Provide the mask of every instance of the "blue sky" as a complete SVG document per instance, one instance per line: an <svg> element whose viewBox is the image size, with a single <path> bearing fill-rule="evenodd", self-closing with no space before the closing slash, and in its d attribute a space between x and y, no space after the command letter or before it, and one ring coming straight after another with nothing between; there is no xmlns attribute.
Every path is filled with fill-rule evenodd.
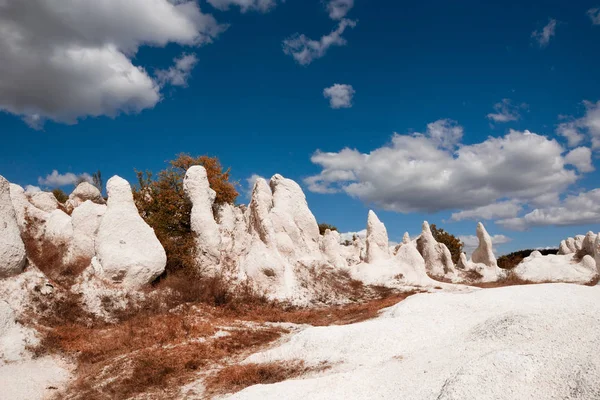
<svg viewBox="0 0 600 400"><path fill-rule="evenodd" d="M342 232L365 229L368 208L373 208L387 227L391 240L399 241L405 231L416 234L425 218L458 235L474 235L476 220L482 220L492 235L498 235L500 253L522 248L555 246L565 237L600 229L600 203L598 162L600 133L600 82L597 75L600 55L600 1L419 2L408 6L395 1L229 0L178 2L134 0L126 7L115 0L102 10L70 8L67 12L53 2L35 0L35 9L11 0L0 6L0 30L26 39L0 38L0 124L0 173L15 184L51 187L42 181L52 172L82 174L101 170L105 178L117 174L135 183L134 169L158 171L179 152L217 155L246 192L246 180L255 174L266 177L279 173L301 183L317 220L336 225ZM294 48L326 36L314 52L293 57ZM336 43L323 47L328 38ZM392 144L394 132L401 138Z"/></svg>

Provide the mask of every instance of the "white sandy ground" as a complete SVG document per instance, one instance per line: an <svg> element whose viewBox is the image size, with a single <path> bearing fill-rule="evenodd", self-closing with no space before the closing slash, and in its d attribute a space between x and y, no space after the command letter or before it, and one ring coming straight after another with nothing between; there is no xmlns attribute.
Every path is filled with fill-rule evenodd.
<svg viewBox="0 0 600 400"><path fill-rule="evenodd" d="M309 328L292 336L289 341L275 348L249 357L245 362L304 360L308 366L326 362L334 366L329 370L306 378L269 385L256 385L229 397L229 399L367 399L450 400L578 399L593 400L600 398L600 286L590 287L565 284L545 284L481 290L468 293L441 293L416 295L385 311L377 319L352 325Z"/></svg>

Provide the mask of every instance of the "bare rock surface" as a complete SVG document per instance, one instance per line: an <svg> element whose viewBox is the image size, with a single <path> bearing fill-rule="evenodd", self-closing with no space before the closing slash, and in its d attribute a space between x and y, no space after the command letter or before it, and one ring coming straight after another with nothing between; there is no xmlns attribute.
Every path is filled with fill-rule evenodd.
<svg viewBox="0 0 600 400"><path fill-rule="evenodd" d="M140 216L133 200L131 188L128 182L116 175L110 179L107 184L108 200L107 209L100 223L95 244L95 248L98 262L96 272L100 277L115 283L122 283L125 287L138 288L151 282L163 272L166 264L166 255L152 228L148 226Z"/></svg>
<svg viewBox="0 0 600 400"><path fill-rule="evenodd" d="M59 207L59 203L53 193L49 192L45 192L41 191L42 192L37 192L30 195L28 197L30 203L37 208L45 212L51 212L55 210Z"/></svg>
<svg viewBox="0 0 600 400"><path fill-rule="evenodd" d="M16 213L11 199L10 190L10 184L4 177L0 176L0 278L6 277L20 273L24 269L26 261L26 253L25 248L18 225Z"/></svg>
<svg viewBox="0 0 600 400"><path fill-rule="evenodd" d="M381 260L386 260L390 258L389 244L387 231L384 224L382 223L374 212L371 209L368 214L367 227L366 250L366 263L374 263Z"/></svg>
<svg viewBox="0 0 600 400"><path fill-rule="evenodd" d="M75 208L71 216L73 233L73 239L70 250L70 255L71 259L82 258L90 259L95 256L95 244L97 233L101 220L107 209L106 205L97 204L87 200L78 207Z"/></svg>
<svg viewBox="0 0 600 400"><path fill-rule="evenodd" d="M428 222L424 221L422 228L422 232L420 236L417 240L417 249L424 259L427 271L430 276L434 278L441 278L445 277L451 279L455 279L456 273L450 252L446 246L442 243L438 243L433 236Z"/></svg>
<svg viewBox="0 0 600 400"><path fill-rule="evenodd" d="M88 182L83 182L78 185L70 195L67 201L67 208L72 210L82 204L86 201L90 201L97 204L106 204L106 202L102 196L101 192L97 187L93 185Z"/></svg>

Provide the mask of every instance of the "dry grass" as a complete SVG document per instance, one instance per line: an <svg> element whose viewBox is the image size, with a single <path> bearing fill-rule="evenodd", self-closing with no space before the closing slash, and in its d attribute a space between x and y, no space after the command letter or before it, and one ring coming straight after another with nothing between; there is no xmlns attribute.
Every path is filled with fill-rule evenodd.
<svg viewBox="0 0 600 400"><path fill-rule="evenodd" d="M297 360L289 362L275 362L260 364L240 364L228 366L206 379L205 384L206 390L206 394L210 396L219 395L240 391L250 386L258 384L270 384L292 379L311 372L321 371L327 369L327 365L311 368L306 367L303 361Z"/></svg>

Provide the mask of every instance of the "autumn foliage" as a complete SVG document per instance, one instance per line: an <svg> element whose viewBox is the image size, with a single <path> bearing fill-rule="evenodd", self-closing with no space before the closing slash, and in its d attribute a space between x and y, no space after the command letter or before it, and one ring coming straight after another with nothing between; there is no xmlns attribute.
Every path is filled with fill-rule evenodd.
<svg viewBox="0 0 600 400"><path fill-rule="evenodd" d="M159 240L165 249L167 256L167 265L166 269L168 273L182 270L191 271L196 270L194 238L191 231L190 218L192 205L185 195L183 188L183 181L186 172L192 165L201 165L206 169L209 182L211 187L216 193L215 206L227 203L234 203L238 195L235 182L230 182L230 169L224 170L219 160L215 157L203 156L195 157L181 153L175 159L169 162L169 168L159 172L155 178L151 172L136 171L139 186L134 189L134 198L140 214L148 224L154 229Z"/></svg>

